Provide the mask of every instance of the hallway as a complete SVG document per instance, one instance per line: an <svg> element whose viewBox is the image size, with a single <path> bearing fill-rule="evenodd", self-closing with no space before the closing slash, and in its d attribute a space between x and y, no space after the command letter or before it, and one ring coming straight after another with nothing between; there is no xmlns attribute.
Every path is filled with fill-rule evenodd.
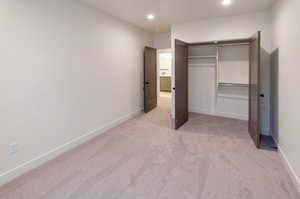
<svg viewBox="0 0 300 199"><path fill-rule="evenodd" d="M178 131L171 129L172 123L170 116L170 109L171 97L161 97L157 108L148 114L143 114L103 134L83 145L67 153L5 186L0 189L0 199L7 199L137 199L270 199L298 199L297 193L277 152L257 150L247 132L247 122L195 114L191 114L190 121Z"/></svg>

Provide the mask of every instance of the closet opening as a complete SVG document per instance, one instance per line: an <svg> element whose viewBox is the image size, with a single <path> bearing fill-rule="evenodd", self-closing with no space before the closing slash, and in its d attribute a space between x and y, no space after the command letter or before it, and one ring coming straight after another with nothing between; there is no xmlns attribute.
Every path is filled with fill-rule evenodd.
<svg viewBox="0 0 300 199"><path fill-rule="evenodd" d="M264 96L260 89L260 83L261 79L260 72L260 41L261 33L258 32L250 38L231 40L206 42L196 43L187 43L175 39L175 126L177 130L189 120L188 116L189 112L248 121L248 131L257 148L268 148L270 145L273 149L274 143L270 143L271 138L261 135L261 123L265 114L261 114L261 107L260 101Z"/></svg>

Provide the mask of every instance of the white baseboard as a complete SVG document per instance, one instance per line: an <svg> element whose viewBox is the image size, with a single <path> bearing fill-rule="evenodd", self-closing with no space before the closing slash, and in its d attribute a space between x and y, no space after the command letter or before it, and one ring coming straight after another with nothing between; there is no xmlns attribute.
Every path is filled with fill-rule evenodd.
<svg viewBox="0 0 300 199"><path fill-rule="evenodd" d="M262 130L261 134L267 136L271 136L270 130Z"/></svg>
<svg viewBox="0 0 300 199"><path fill-rule="evenodd" d="M293 182L293 183L295 186L299 194L300 194L300 180L296 173L291 164L287 158L287 157L281 147L277 144L278 148L279 154L285 164L284 164Z"/></svg>
<svg viewBox="0 0 300 199"><path fill-rule="evenodd" d="M217 112L215 112L216 117L217 116L229 118L241 120L245 120L247 121L248 119L248 115L237 114L233 113Z"/></svg>
<svg viewBox="0 0 300 199"><path fill-rule="evenodd" d="M6 172L1 174L0 177L0 186L5 184L22 175L33 169L38 167L45 163L74 148L90 140L112 128L117 126L126 121L135 117L140 114L142 110L138 110L136 111L131 113L117 119L100 127L85 134L66 143L50 151L22 164L17 167Z"/></svg>
<svg viewBox="0 0 300 199"><path fill-rule="evenodd" d="M248 115L244 115L231 113L216 112L213 112L209 110L196 108L195 107L191 107L190 109L189 107L189 112L195 113L208 115L217 116L223 117L236 119L243 120L248 120Z"/></svg>
<svg viewBox="0 0 300 199"><path fill-rule="evenodd" d="M193 107L190 107L189 110L189 112L194 113L202 114L209 115L214 115L210 110Z"/></svg>

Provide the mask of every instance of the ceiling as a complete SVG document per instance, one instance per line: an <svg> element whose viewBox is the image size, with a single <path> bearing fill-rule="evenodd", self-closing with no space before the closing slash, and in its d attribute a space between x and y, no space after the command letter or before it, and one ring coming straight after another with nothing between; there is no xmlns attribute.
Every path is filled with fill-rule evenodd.
<svg viewBox="0 0 300 199"><path fill-rule="evenodd" d="M107 13L149 31L156 32L168 32L173 24L183 23L211 17L229 16L269 9L276 0L233 0L232 5L225 7L221 4L222 0L80 0ZM150 13L155 14L155 19L151 21L146 19L146 15Z"/></svg>

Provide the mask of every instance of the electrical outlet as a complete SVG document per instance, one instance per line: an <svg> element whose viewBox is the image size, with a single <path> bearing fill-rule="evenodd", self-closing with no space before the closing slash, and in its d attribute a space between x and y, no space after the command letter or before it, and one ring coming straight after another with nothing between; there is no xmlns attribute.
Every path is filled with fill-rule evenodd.
<svg viewBox="0 0 300 199"><path fill-rule="evenodd" d="M9 146L9 153L11 154L15 154L17 151L17 147L18 149L17 143L11 143Z"/></svg>

